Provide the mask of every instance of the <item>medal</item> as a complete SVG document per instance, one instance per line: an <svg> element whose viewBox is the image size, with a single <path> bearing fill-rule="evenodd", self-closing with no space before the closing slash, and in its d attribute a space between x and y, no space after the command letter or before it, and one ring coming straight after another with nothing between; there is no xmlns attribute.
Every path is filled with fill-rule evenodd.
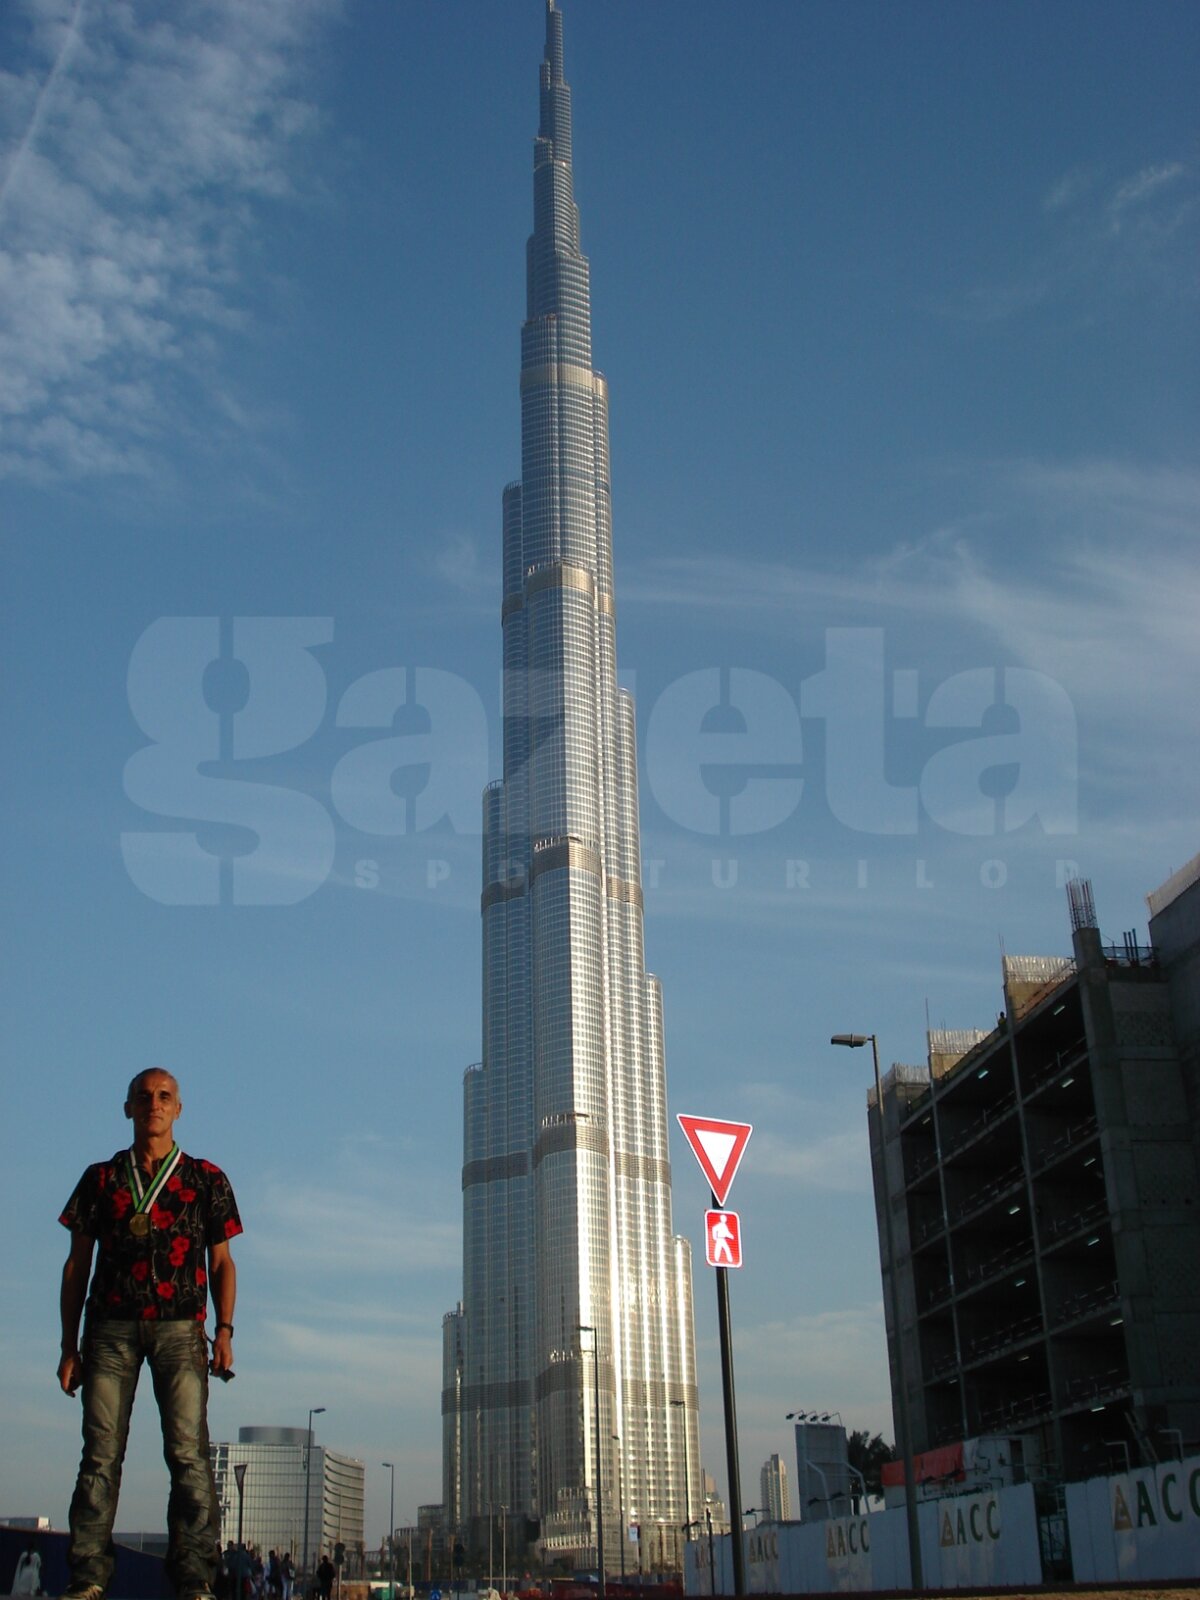
<svg viewBox="0 0 1200 1600"><path fill-rule="evenodd" d="M173 1144L171 1151L148 1188L143 1183L141 1174L132 1147L128 1153L128 1172L130 1187L136 1198L136 1207L129 1221L130 1232L138 1239L149 1236L151 1225L150 1209L155 1205L157 1197L180 1162L182 1153L177 1145Z"/></svg>

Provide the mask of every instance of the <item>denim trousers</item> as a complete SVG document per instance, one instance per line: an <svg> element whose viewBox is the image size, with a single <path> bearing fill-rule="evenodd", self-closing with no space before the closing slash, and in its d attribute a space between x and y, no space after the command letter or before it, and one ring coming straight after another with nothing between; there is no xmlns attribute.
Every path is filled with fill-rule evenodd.
<svg viewBox="0 0 1200 1600"><path fill-rule="evenodd" d="M167 1574L177 1593L195 1595L212 1591L220 1530L220 1517L210 1459L207 1422L208 1354L202 1325L195 1321L135 1321L91 1319L86 1327L83 1345L83 1453L69 1515L68 1567L73 1584L97 1584L106 1592L116 1563L112 1536L133 1401L143 1360L149 1364L161 1425L165 1458L170 1474Z"/></svg>

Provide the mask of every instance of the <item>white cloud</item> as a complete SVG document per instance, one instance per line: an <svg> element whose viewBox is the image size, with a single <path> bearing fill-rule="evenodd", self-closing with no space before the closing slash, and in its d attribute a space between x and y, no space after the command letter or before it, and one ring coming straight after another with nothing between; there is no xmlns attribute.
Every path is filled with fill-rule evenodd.
<svg viewBox="0 0 1200 1600"><path fill-rule="evenodd" d="M759 1128L754 1137L755 1170L765 1176L785 1179L790 1185L803 1189L846 1193L862 1191L869 1187L869 1169L861 1125L852 1129L833 1133L819 1139L802 1142L773 1134L768 1128Z"/></svg>
<svg viewBox="0 0 1200 1600"><path fill-rule="evenodd" d="M486 566L482 563L478 539L466 533L444 532L435 538L431 560L433 571L449 586L463 593L495 595L495 575L490 558Z"/></svg>
<svg viewBox="0 0 1200 1600"><path fill-rule="evenodd" d="M1061 211L1080 201L1095 185L1097 178L1096 170L1085 167L1076 167L1064 174L1051 188L1043 198L1043 210L1048 212Z"/></svg>
<svg viewBox="0 0 1200 1600"><path fill-rule="evenodd" d="M1200 680L1200 568L1195 559L1200 520L1200 470L1179 464L1086 458L1061 461L1023 460L958 467L954 493L975 502L966 513L914 540L832 568L700 556L641 566L621 601L694 612L702 620L712 608L776 649L786 689L802 703L795 644L806 639L810 671L819 670L821 633L844 627L884 628L886 664L917 669L921 707L935 689L972 668L1014 667L1040 674L1023 689L1047 709L1039 757L1061 803L1055 822L1069 856L1087 843L1088 871L1127 857L1135 842L1121 832L1131 804L1136 806L1139 853L1160 864L1191 854L1200 706L1178 687ZM736 850L701 839L693 849L652 821L645 839L646 862L664 861L657 882L647 867L647 906L655 914L727 914L734 898L709 881L715 856L744 856L739 883L754 883L753 918L835 917L854 900L853 887L824 870L819 845L788 851L815 857L804 893L786 887L780 861L770 882L754 877L755 840L736 840ZM653 740L644 743L648 798L659 796ZM942 832L932 853L932 877L940 882L950 839ZM806 770L805 806L819 793L820 764ZM936 820L954 833L953 819L939 811Z"/></svg>
<svg viewBox="0 0 1200 1600"><path fill-rule="evenodd" d="M1195 539L1200 530L1200 470L1091 458L1073 462L1018 461L960 468L964 481L974 477L978 509L912 543L889 547L842 569L712 556L684 557L643 564L621 588L622 603L721 612L762 627L775 620L794 634L798 627L882 624L917 628L927 640L981 636L1001 645L1013 662L1045 670L1086 701L1140 716L1147 712L1144 670L1152 661L1163 683L1193 681L1200 659L1200 635L1193 622L1200 606L1200 571L1195 560ZM1013 553L1036 550L1036 559Z"/></svg>
<svg viewBox="0 0 1200 1600"><path fill-rule="evenodd" d="M1166 159L1119 180L1088 167L1074 167L1053 184L1042 200L1040 220L1031 215L1028 236L1019 239L1008 268L939 305L942 314L969 322L996 323L1051 310L1074 326L1110 317L1118 305L1153 294L1157 307L1194 294L1195 223L1198 212L1195 174L1185 162Z"/></svg>
<svg viewBox="0 0 1200 1600"><path fill-rule="evenodd" d="M262 203L293 197L292 148L315 125L315 110L299 96L307 50L335 0L224 0L165 12L131 4L72 8L29 1L30 61L21 70L0 75L0 95L8 104L0 210L5 246L0 252L0 471L41 476L148 472L155 442L186 422L190 406L214 387L211 332L239 325L241 260ZM208 394L209 409L220 416L224 408Z"/></svg>
<svg viewBox="0 0 1200 1600"><path fill-rule="evenodd" d="M298 1270L343 1278L356 1273L379 1274L394 1279L405 1273L455 1271L462 1253L458 1220L448 1221L423 1198L421 1183L405 1180L403 1158L398 1155L396 1170L366 1169L356 1178L326 1170L311 1182L302 1175L273 1180L265 1190L249 1247L274 1269L290 1275Z"/></svg>
<svg viewBox="0 0 1200 1600"><path fill-rule="evenodd" d="M298 1373L310 1373L328 1389L369 1403L386 1393L391 1407L413 1407L426 1431L432 1432L426 1416L430 1394L439 1391L441 1383L441 1333L434 1323L417 1336L397 1325L395 1320L373 1332L354 1327L353 1314L345 1315L339 1302L330 1306L336 1324L323 1329L288 1318L263 1319L261 1333L289 1374L290 1383Z"/></svg>
<svg viewBox="0 0 1200 1600"><path fill-rule="evenodd" d="M1110 203L1110 211L1115 214L1131 206L1141 204L1166 186L1174 183L1183 177L1186 169L1181 162L1167 162L1144 169L1118 185Z"/></svg>
<svg viewBox="0 0 1200 1600"><path fill-rule="evenodd" d="M736 1332L739 1430L743 1492L759 1462L774 1450L790 1456L785 1410L809 1405L839 1413L847 1429L864 1428L893 1437L882 1307L878 1301L818 1313L739 1324ZM719 1452L720 1408L708 1406L704 1414L706 1466L724 1458ZM701 1359L706 1367L712 1364L713 1351L704 1347ZM705 1382L704 1393L711 1393L716 1384Z"/></svg>

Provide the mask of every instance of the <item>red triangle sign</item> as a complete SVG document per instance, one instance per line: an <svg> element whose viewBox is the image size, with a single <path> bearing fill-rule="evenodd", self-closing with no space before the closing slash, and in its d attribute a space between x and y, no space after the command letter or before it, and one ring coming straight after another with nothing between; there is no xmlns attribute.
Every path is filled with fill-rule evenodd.
<svg viewBox="0 0 1200 1600"><path fill-rule="evenodd" d="M709 1183L718 1207L723 1207L752 1131L752 1124L677 1114L677 1119Z"/></svg>

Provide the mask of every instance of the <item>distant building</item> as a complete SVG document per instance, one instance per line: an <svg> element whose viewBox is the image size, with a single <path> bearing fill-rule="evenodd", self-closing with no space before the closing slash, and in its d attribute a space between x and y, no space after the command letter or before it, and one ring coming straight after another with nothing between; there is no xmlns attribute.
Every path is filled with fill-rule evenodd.
<svg viewBox="0 0 1200 1600"><path fill-rule="evenodd" d="M787 1521L791 1519L791 1509L786 1466L778 1454L772 1454L763 1465L760 1474L760 1485L761 1511L764 1519L774 1521Z"/></svg>
<svg viewBox="0 0 1200 1600"><path fill-rule="evenodd" d="M169 1540L167 1532L163 1529L137 1531L113 1531L113 1540L116 1545L163 1557L167 1554Z"/></svg>
<svg viewBox="0 0 1200 1600"><path fill-rule="evenodd" d="M434 1584L440 1579L453 1587L459 1575L452 1570L452 1542L448 1539L445 1506L441 1504L418 1505L417 1524L396 1528L396 1574L414 1583Z"/></svg>
<svg viewBox="0 0 1200 1600"><path fill-rule="evenodd" d="M854 1476L848 1462L848 1445L845 1427L828 1413L822 1419L816 1415L800 1414L795 1422L795 1441L797 1465L796 1489L799 1519L806 1522L818 1521L845 1516L851 1511L861 1486Z"/></svg>
<svg viewBox="0 0 1200 1600"><path fill-rule="evenodd" d="M709 1521L714 1533L729 1532L730 1526L726 1504L719 1494L715 1480L709 1472L702 1471L703 1491L702 1514L707 1525L700 1530L702 1537L706 1534Z"/></svg>
<svg viewBox="0 0 1200 1600"><path fill-rule="evenodd" d="M1076 1479L1180 1454L1185 1442L1200 1439L1200 1273L1200 861L1199 856L1149 898L1149 946L1127 934L1117 946L1101 944L1089 884L1069 884L1074 946L1072 958L1003 958L1004 1009L993 1029L979 1033L930 1032L926 1067L894 1066L883 1082L883 1149L871 1092L870 1133L883 1274L897 1273L901 1328L888 1327L894 1385L896 1339L902 1342L915 1452L983 1436L1002 1436L1051 1478ZM888 1261L882 1207L893 1208L896 1261Z"/></svg>
<svg viewBox="0 0 1200 1600"><path fill-rule="evenodd" d="M310 1568L321 1551L331 1552L338 1541L346 1546L348 1565L354 1569L362 1549L364 1532L365 1464L313 1443L310 1461L305 1461L309 1438L305 1428L241 1427L237 1443L213 1443L210 1448L221 1513L221 1543L238 1539L239 1499L235 1468L244 1465L243 1541L264 1553L271 1549L290 1552L297 1566L303 1561L305 1526L305 1491L308 1486L308 1551Z"/></svg>

